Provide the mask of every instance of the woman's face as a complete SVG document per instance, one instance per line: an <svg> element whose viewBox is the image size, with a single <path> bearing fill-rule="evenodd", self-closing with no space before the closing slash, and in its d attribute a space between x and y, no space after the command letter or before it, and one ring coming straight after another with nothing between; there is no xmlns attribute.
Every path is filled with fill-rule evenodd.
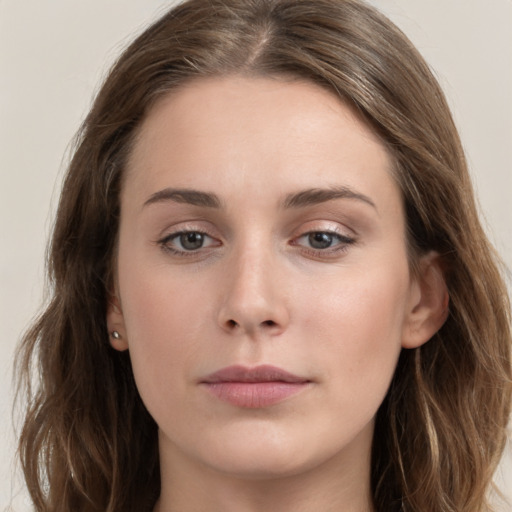
<svg viewBox="0 0 512 512"><path fill-rule="evenodd" d="M115 305L108 313L109 326L120 331L123 339L111 341L117 349L129 349L137 385L144 403L160 428L160 457L233 475L262 478L271 475L291 475L338 460L352 461L355 469L368 461L374 417L387 391L402 346L411 346L411 320L422 292L409 272L401 192L392 178L389 154L373 132L334 96L313 84L273 79L232 77L199 80L161 99L145 119L129 161L121 197L121 215Z"/></svg>

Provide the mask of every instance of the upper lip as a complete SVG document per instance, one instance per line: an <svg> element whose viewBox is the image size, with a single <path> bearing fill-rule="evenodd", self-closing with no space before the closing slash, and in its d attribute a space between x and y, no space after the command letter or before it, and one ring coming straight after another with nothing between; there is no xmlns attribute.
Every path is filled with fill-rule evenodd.
<svg viewBox="0 0 512 512"><path fill-rule="evenodd" d="M270 365L262 365L252 368L236 365L221 369L213 373L201 381L204 383L241 382L246 383L271 382L302 383L309 382L309 379L295 375L280 368Z"/></svg>

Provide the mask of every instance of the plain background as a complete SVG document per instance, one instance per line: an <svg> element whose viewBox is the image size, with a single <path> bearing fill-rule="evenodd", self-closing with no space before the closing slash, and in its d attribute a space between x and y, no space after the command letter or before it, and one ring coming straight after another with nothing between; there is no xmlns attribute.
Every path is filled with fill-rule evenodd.
<svg viewBox="0 0 512 512"><path fill-rule="evenodd" d="M27 512L30 508L18 476L13 479L15 442L11 409L13 395L12 368L14 349L20 334L37 311L43 297L45 243L51 226L69 143L85 114L102 78L120 50L141 30L174 2L159 0L0 0L0 351L0 510ZM410 37L434 69L449 99L466 149L489 234L508 267L512 269L512 169L512 0L372 0L374 4L391 17ZM501 489L512 500L512 455L509 447L497 477Z"/></svg>

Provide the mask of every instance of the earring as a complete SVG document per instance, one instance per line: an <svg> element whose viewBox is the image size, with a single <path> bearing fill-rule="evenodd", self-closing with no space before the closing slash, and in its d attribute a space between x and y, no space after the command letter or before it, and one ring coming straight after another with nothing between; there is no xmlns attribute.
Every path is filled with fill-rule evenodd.
<svg viewBox="0 0 512 512"><path fill-rule="evenodd" d="M112 338L114 338L116 340L120 340L121 338L121 336L119 332L114 330L111 334Z"/></svg>

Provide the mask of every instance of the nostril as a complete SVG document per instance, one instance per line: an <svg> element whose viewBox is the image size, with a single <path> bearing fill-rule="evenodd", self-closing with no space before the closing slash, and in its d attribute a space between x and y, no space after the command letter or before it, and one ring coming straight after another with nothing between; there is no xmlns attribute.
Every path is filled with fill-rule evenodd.
<svg viewBox="0 0 512 512"><path fill-rule="evenodd" d="M276 324L277 323L272 320L267 320L263 322L262 321L262 325L270 327L272 327L276 325Z"/></svg>
<svg viewBox="0 0 512 512"><path fill-rule="evenodd" d="M230 328L234 328L238 326L237 322L231 319L227 321L227 323Z"/></svg>

